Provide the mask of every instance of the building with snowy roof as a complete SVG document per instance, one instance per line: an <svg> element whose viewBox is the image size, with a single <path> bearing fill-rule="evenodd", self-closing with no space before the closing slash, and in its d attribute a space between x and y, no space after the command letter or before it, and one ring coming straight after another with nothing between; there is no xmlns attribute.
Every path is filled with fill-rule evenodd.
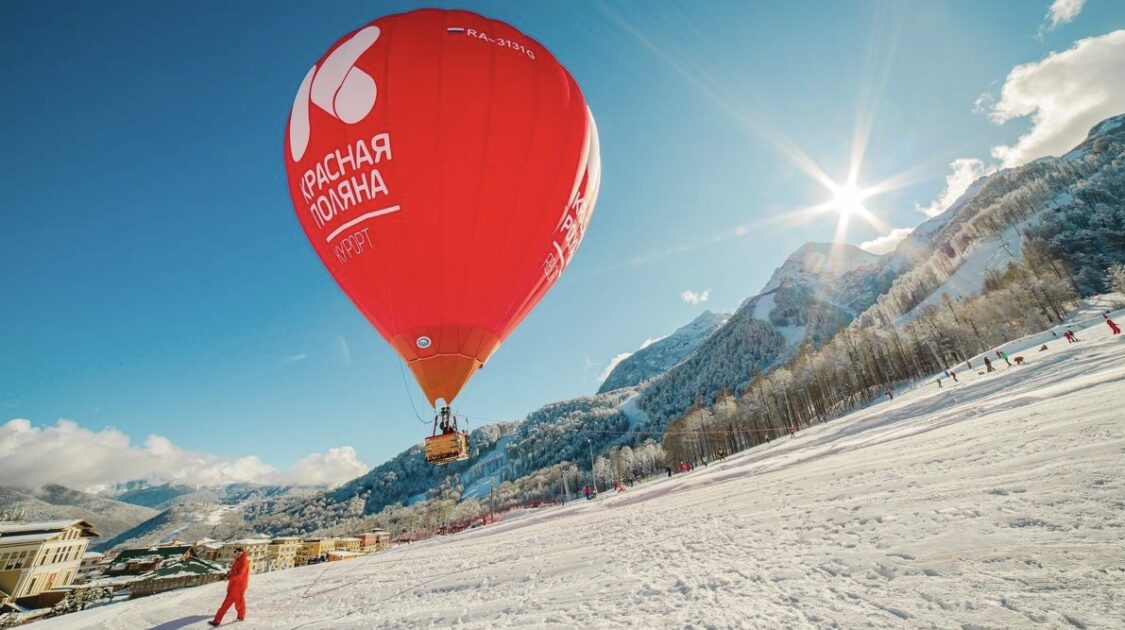
<svg viewBox="0 0 1125 630"><path fill-rule="evenodd" d="M187 556L183 558L168 562L159 568L142 575L131 585L129 598L133 599L177 589L198 586L224 580L227 573L227 567L217 562L208 561L194 556Z"/></svg>
<svg viewBox="0 0 1125 630"><path fill-rule="evenodd" d="M100 535L88 521L77 519L33 522L0 522L0 590L7 594L8 602L30 602L34 605L36 599L45 593L71 584L78 572L81 560L91 539Z"/></svg>

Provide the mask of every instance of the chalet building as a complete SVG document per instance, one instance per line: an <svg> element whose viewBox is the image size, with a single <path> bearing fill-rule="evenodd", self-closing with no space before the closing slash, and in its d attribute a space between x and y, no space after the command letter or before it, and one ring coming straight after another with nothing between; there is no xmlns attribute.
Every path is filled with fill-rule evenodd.
<svg viewBox="0 0 1125 630"><path fill-rule="evenodd" d="M248 538L225 543L218 553L217 561L227 566L231 565L237 555L236 550L241 547L248 553L251 567L251 573L263 573L270 570L270 559L268 547L271 539L265 538Z"/></svg>
<svg viewBox="0 0 1125 630"><path fill-rule="evenodd" d="M359 534L356 537L361 541L360 550L364 552L378 551L389 547L391 538L389 533L381 529L371 531Z"/></svg>
<svg viewBox="0 0 1125 630"><path fill-rule="evenodd" d="M267 548L269 559L269 570L273 571L277 570L290 569L296 567L296 560L298 553L302 546L302 542L300 538L294 537L281 537L271 540Z"/></svg>
<svg viewBox="0 0 1125 630"><path fill-rule="evenodd" d="M205 539L196 543L193 549L195 556L201 559L214 562L219 560L224 544L220 542L209 539Z"/></svg>
<svg viewBox="0 0 1125 630"><path fill-rule="evenodd" d="M191 555L173 560L152 571L142 575L131 585L129 598L133 599L182 588L198 586L224 580L227 574L227 567L217 562L204 560Z"/></svg>
<svg viewBox="0 0 1125 630"><path fill-rule="evenodd" d="M38 522L0 522L0 593L0 599L18 601L27 598L35 598L48 591L71 585L78 572L83 557L91 538L100 536L86 520L55 520Z"/></svg>
<svg viewBox="0 0 1125 630"><path fill-rule="evenodd" d="M356 553L361 552L361 539L357 537L344 537L336 539L334 551L346 551Z"/></svg>
<svg viewBox="0 0 1125 630"><path fill-rule="evenodd" d="M297 554L296 561L296 566L303 566L315 562L325 560L328 552L335 550L335 540L330 538L324 538L320 539L306 539L302 541L302 545Z"/></svg>

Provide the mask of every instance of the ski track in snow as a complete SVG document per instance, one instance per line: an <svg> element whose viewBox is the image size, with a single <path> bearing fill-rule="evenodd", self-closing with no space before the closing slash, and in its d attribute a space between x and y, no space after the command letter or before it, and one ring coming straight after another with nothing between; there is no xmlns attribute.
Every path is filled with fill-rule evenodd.
<svg viewBox="0 0 1125 630"><path fill-rule="evenodd" d="M883 402L687 474L649 481L623 494L512 514L497 524L348 561L251 576L248 619L239 629L426 627L617 628L621 627L758 628L844 627L907 628L1125 628L1125 362L1125 335L1113 339L1100 316L1078 329L1080 344L1051 339L1048 352L1038 352L1040 335L1006 345L1030 363L983 376L965 370L939 390L931 378ZM222 599L224 584L215 584L97 608L36 623L35 629L202 628Z"/></svg>

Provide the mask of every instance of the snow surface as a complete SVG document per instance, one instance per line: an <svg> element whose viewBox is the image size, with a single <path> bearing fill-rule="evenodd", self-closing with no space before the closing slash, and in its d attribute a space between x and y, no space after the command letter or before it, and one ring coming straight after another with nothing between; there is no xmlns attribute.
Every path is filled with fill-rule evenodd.
<svg viewBox="0 0 1125 630"><path fill-rule="evenodd" d="M776 290L768 293L763 293L758 296L753 309L752 318L770 323L769 314L775 307Z"/></svg>
<svg viewBox="0 0 1125 630"><path fill-rule="evenodd" d="M1080 343L1050 339L1047 352L1036 351L1048 332L1008 344L1009 354L1019 350L1029 364L982 375L966 370L939 389L932 377L901 391L893 398L688 474L646 482L625 493L510 515L500 523L355 559L251 577L248 621L237 628L508 627L632 627L1124 628L1125 575L1125 336L1113 337L1095 309L1076 328ZM36 623L36 629L202 628L222 599L224 584L214 584L96 608Z"/></svg>
<svg viewBox="0 0 1125 630"><path fill-rule="evenodd" d="M640 392L636 392L624 400L617 408L628 418L630 429L647 424L650 420L648 414L639 407L638 403L640 399Z"/></svg>
<svg viewBox="0 0 1125 630"><path fill-rule="evenodd" d="M464 486L461 494L464 499L474 498L479 499L485 497L494 486L499 486L503 481L502 473L507 469L508 465L507 457L508 445L512 440L514 434L509 434L500 438L492 449L484 456L477 459L470 468L461 474L461 481ZM425 497L428 492L422 492L418 501Z"/></svg>

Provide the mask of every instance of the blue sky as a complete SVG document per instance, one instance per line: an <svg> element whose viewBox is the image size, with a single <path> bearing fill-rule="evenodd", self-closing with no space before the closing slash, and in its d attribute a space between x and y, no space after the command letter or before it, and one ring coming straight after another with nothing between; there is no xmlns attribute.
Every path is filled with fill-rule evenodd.
<svg viewBox="0 0 1125 630"><path fill-rule="evenodd" d="M297 85L308 67L343 33L384 14L422 6L407 2L357 2L119 3L5 2L0 10L0 50L5 78L0 187L6 193L0 244L0 422L24 417L40 428L66 417L90 432L113 426L138 443L155 432L182 448L228 458L252 455L283 469L308 454L347 444L370 466L418 441L427 430L414 418L424 401L410 378L405 387L396 356L335 286L299 230L284 182L282 132ZM1006 102L1000 91L1012 68L1125 27L1125 4L1092 0L1070 21L1045 30L1048 1L932 2L687 3L472 2L474 11L509 22L550 48L578 80L598 121L604 166L601 196L585 241L564 277L459 398L457 406L475 420L516 419L550 401L591 393L610 358L685 324L705 309L730 311L760 288L786 255L806 241L832 240L837 220L830 213L805 222L770 222L778 216L831 197L783 147L797 147L834 182L847 178L857 121L870 121L859 184L870 185L909 170L909 184L866 200L884 230L853 221L845 240L857 245L926 218L918 209L942 193L952 160L964 157L997 166L992 148L1012 145L1042 122L1017 113L1001 125L987 108ZM690 305L680 297L683 291L709 291L709 301Z"/></svg>

